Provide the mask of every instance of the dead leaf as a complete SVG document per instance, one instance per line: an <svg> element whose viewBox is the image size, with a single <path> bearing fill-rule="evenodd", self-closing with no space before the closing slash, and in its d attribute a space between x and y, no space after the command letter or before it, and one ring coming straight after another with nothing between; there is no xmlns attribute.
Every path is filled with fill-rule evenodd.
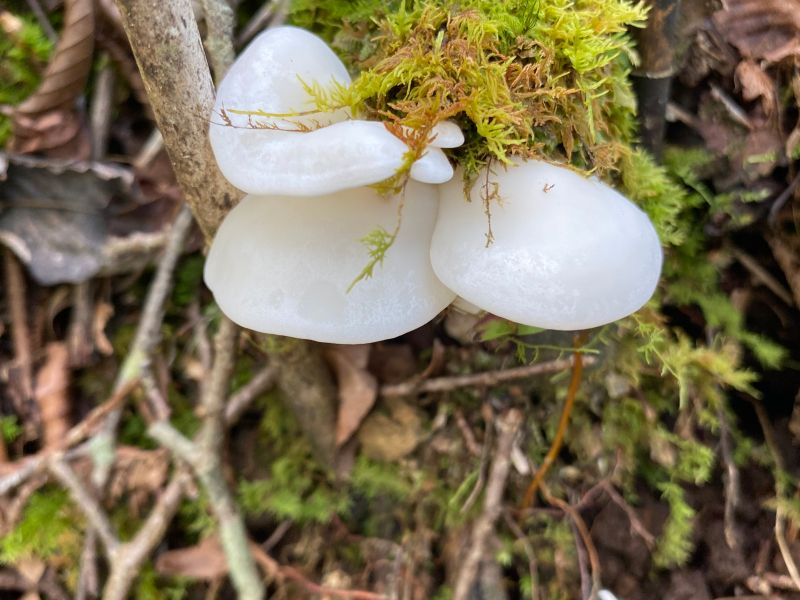
<svg viewBox="0 0 800 600"><path fill-rule="evenodd" d="M742 88L742 95L745 100L752 101L760 98L763 111L768 116L772 114L777 106L775 85L772 79L753 60L743 60L737 67L735 73L735 77Z"/></svg>
<svg viewBox="0 0 800 600"><path fill-rule="evenodd" d="M42 431L43 444L46 448L55 446L62 440L69 428L69 423L68 419L70 410L68 395L68 388L70 376L69 367L69 354L66 344L59 342L52 342L46 346L46 359L44 364L37 373L34 397L39 409Z"/></svg>
<svg viewBox="0 0 800 600"><path fill-rule="evenodd" d="M27 267L31 275L39 284L76 283L89 279L104 266L103 250L107 237L108 226L105 211L113 196L120 204L125 200L136 204L136 190L132 172L122 167L104 163L71 162L3 155L8 165L4 180L0 182L0 242L8 246Z"/></svg>
<svg viewBox="0 0 800 600"><path fill-rule="evenodd" d="M325 348L325 357L335 373L338 384L339 406L336 435L336 444L339 448L349 439L357 429L374 404L378 388L376 379L366 368L369 361L370 347L369 343L360 345L330 345Z"/></svg>
<svg viewBox="0 0 800 600"><path fill-rule="evenodd" d="M164 552L156 559L155 568L159 574L170 576L180 576L206 580L214 580L225 576L228 572L227 562L223 551L218 540L215 536L210 536L194 546Z"/></svg>
<svg viewBox="0 0 800 600"><path fill-rule="evenodd" d="M110 501L116 501L126 495L131 511L135 514L141 514L151 498L162 488L166 481L170 464L168 451L163 449L153 450L145 450L130 446L120 446L117 450L111 477L108 488Z"/></svg>
<svg viewBox="0 0 800 600"><path fill-rule="evenodd" d="M714 24L729 44L737 48L745 58L764 59L770 62L776 62L793 55L800 56L800 0L727 0L725 8L715 13L712 18Z"/></svg>
<svg viewBox="0 0 800 600"><path fill-rule="evenodd" d="M92 65L94 38L94 0L65 0L64 26L53 55L46 69L39 87L13 111L14 135L9 147L16 152L28 152L62 146L73 139L79 130L73 127L79 121L74 111L74 100L82 94ZM71 123L72 127L65 127L65 123Z"/></svg>

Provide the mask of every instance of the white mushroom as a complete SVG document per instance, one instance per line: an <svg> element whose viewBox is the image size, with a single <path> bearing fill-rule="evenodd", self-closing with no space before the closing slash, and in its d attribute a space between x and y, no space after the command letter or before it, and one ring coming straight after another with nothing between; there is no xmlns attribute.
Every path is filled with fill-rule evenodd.
<svg viewBox="0 0 800 600"><path fill-rule="evenodd" d="M434 270L443 283L467 301L497 315L522 324L561 330L578 330L605 324L634 312L648 300L656 287L662 263L662 252L656 232L645 213L613 189L594 178L587 179L568 169L537 161L519 162L508 168L495 166L487 179L481 174L471 189L469 202L464 198L463 183L460 176L440 187L440 209L431 249L431 258ZM500 201L493 200L490 205L494 241L486 246L486 235L489 224L482 199L486 189L498 191Z"/></svg>
<svg viewBox="0 0 800 600"><path fill-rule="evenodd" d="M350 120L347 111L313 112L316 106L307 85L330 91L334 86L348 86L351 80L342 62L322 40L307 31L292 27L279 27L268 30L257 37L238 58L219 86L210 131L211 144L222 173L238 188L253 195L282 194L297 196L314 196L375 183L392 177L403 165L408 147L378 122ZM444 157L432 153L420 169L426 181L442 182L452 176L452 170ZM463 135L454 123L440 124L439 143L454 144ZM265 116L237 114L237 111L261 111Z"/></svg>
<svg viewBox="0 0 800 600"><path fill-rule="evenodd" d="M454 171L448 159L441 149L430 144L425 150L421 158L420 158L412 164L409 175L413 179L422 183L435 184L444 183L452 179Z"/></svg>
<svg viewBox="0 0 800 600"><path fill-rule="evenodd" d="M399 336L428 322L454 299L455 295L438 281L430 265L429 250L436 215L437 191L432 186L411 182L407 185L400 232L381 265L376 267L374 277L360 281L348 293L348 287L368 262L367 252L359 240L379 225L391 232L396 224L399 198L386 199L370 188L358 188L319 197L297 198L274 196L248 196L229 213L216 235L206 262L204 278L224 313L240 325L258 331L336 343L365 343Z"/></svg>
<svg viewBox="0 0 800 600"><path fill-rule="evenodd" d="M431 132L433 138L429 146L440 148L453 148L461 146L465 140L463 132L455 122L447 120L438 123L434 126Z"/></svg>

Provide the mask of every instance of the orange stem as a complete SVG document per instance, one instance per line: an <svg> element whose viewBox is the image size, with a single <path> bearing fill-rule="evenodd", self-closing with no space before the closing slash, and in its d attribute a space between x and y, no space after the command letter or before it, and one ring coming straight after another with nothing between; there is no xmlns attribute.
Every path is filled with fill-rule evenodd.
<svg viewBox="0 0 800 600"><path fill-rule="evenodd" d="M574 343L575 348L571 379L556 433L542 464L536 472L526 491L521 507L523 509L529 508L542 481L561 450L564 438L582 376L583 364L580 348L583 342L583 334L577 334Z"/></svg>

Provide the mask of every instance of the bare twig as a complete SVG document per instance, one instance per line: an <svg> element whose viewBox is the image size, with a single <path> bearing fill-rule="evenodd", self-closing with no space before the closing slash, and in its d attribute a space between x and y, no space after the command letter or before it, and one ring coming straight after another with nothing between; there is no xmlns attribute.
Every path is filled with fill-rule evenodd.
<svg viewBox="0 0 800 600"><path fill-rule="evenodd" d="M279 6L283 4L284 0L268 0L262 4L258 11L254 15L241 31L236 39L236 45L240 48L248 43L269 23Z"/></svg>
<svg viewBox="0 0 800 600"><path fill-rule="evenodd" d="M572 375L561 415L555 436L541 466L539 467L527 489L522 504L523 509L531 506L538 488L541 484L550 467L556 459L560 450L581 380L583 366L586 359L582 355L579 347L582 343L581 334L577 334L575 340L575 351L572 362Z"/></svg>
<svg viewBox="0 0 800 600"><path fill-rule="evenodd" d="M67 489L72 497L100 538L110 564L114 563L120 543L116 531L96 498L91 495L66 462L60 459L50 461L49 468L52 473Z"/></svg>
<svg viewBox="0 0 800 600"><path fill-rule="evenodd" d="M175 430L167 421L157 421L150 426L148 433L177 456L190 465L207 495L209 503L217 519L221 544L226 556L232 580L240 598L259 599L263 597L264 589L252 556L248 549L248 540L243 520L224 478L222 460L222 445L224 438L224 403L234 360L239 328L223 315L215 340L215 359L202 400L204 422L194 441L190 440Z"/></svg>
<svg viewBox="0 0 800 600"><path fill-rule="evenodd" d="M319 585L309 580L299 571L293 567L281 565L271 557L258 544L250 543L250 549L256 561L269 577L288 579L301 586L307 593L329 598L341 598L353 600L388 600L387 596L367 591L340 589Z"/></svg>
<svg viewBox="0 0 800 600"><path fill-rule="evenodd" d="M458 574L453 595L454 600L467 600L485 552L486 542L494 530L494 526L502 511L502 499L511 463L510 456L514 439L522 423L522 413L515 409L511 409L501 417L498 426L499 432L495 454L489 474L484 505L482 513L473 526L469 548Z"/></svg>
<svg viewBox="0 0 800 600"><path fill-rule="evenodd" d="M277 373L277 368L272 365L267 365L253 376L251 380L229 398L225 408L225 422L229 427L236 422L258 396L270 388L274 384Z"/></svg>
<svg viewBox="0 0 800 600"><path fill-rule="evenodd" d="M37 20L37 22L49 40L54 43L58 40L58 34L53 28L48 19L38 0L27 0L28 6L34 14Z"/></svg>
<svg viewBox="0 0 800 600"><path fill-rule="evenodd" d="M800 259L797 252L789 246L783 237L776 233L771 233L766 236L776 262L777 262L790 286L792 293L794 305L800 308Z"/></svg>
<svg viewBox="0 0 800 600"><path fill-rule="evenodd" d="M6 295L11 323L11 330L16 364L20 371L21 389L23 397L19 399L23 404L30 401L33 391L33 362L30 344L31 337L27 318L25 277L18 260L8 248L4 248L3 252L6 288ZM17 410L23 411L24 407L20 405Z"/></svg>
<svg viewBox="0 0 800 600"><path fill-rule="evenodd" d="M138 380L134 379L129 381L112 395L108 400L94 408L81 422L71 428L59 445L19 461L18 465L11 472L0 478L0 496L26 481L29 477L43 469L49 459L56 454L64 451L84 441L98 429L108 414L118 409L128 396L138 384Z"/></svg>
<svg viewBox="0 0 800 600"><path fill-rule="evenodd" d="M592 587L589 597L593 600L597 600L598 593L601 587L601 579L600 575L601 571L599 556L593 543L587 526L578 511L568 503L556 497L551 494L548 487L542 481L541 488L543 496L548 503L560 509L570 517L580 536L586 550L588 554L591 567Z"/></svg>
<svg viewBox="0 0 800 600"><path fill-rule="evenodd" d="M190 0L117 0L122 22L132 47L160 131L180 186L203 232L210 238L226 213L241 198L241 193L225 180L219 171L208 140L208 121L214 105L214 90L205 55ZM158 27L157 23L170 25Z"/></svg>
<svg viewBox="0 0 800 600"><path fill-rule="evenodd" d="M156 157L164 147L164 141L160 131L155 129L142 146L139 152L134 158L131 165L138 170L144 170Z"/></svg>
<svg viewBox="0 0 800 600"><path fill-rule="evenodd" d="M32 495L36 492L46 483L47 479L43 474L38 477L30 480L26 482L11 501L0 504L0 539L4 538L16 525L22 516L24 509Z"/></svg>
<svg viewBox="0 0 800 600"><path fill-rule="evenodd" d="M628 502L619 493L609 479L603 479L593 486L587 491L576 505L574 505L575 510L580 510L584 507L590 505L597 495L603 492L607 495L612 502L618 506L627 517L631 527L631 531L640 537L647 547L651 550L656 546L656 538L647 528Z"/></svg>
<svg viewBox="0 0 800 600"><path fill-rule="evenodd" d="M774 201L769 211L768 222L772 227L776 224L778 215L783 207L792 196L800 183L800 172L798 172L793 179L790 184Z"/></svg>
<svg viewBox="0 0 800 600"><path fill-rule="evenodd" d="M754 399L752 403L754 407L768 447L772 456L776 471L775 478L775 485L777 500L775 525L774 529L776 541L790 577L796 588L800 591L800 571L793 557L785 535L786 515L782 500L786 498L786 493L783 477L785 470L785 464L777 443L775 439L773 430L766 412L760 401Z"/></svg>
<svg viewBox="0 0 800 600"><path fill-rule="evenodd" d="M129 591L143 564L155 547L160 543L169 524L177 510L183 495L183 491L189 480L189 476L185 471L179 470L161 494L146 520L133 539L120 547L117 553L116 560L111 563L111 571L105 586L103 596L104 600L123 600L128 597Z"/></svg>
<svg viewBox="0 0 800 600"><path fill-rule="evenodd" d="M731 436L727 416L723 408L719 408L717 412L720 434L721 457L725 470L724 480L725 494L724 519L724 531L726 542L731 549L738 549L740 545L740 532L736 520L736 512L739 506L741 493L740 484L739 470L734 460L731 444Z"/></svg>
<svg viewBox="0 0 800 600"><path fill-rule="evenodd" d="M757 280L765 286L777 296L782 301L789 306L793 306L793 299L791 293L773 276L750 255L739 249L732 247L731 250L733 257L747 269L753 276Z"/></svg>
<svg viewBox="0 0 800 600"><path fill-rule="evenodd" d="M105 63L96 77L90 116L91 124L91 154L92 160L99 160L105 155L110 127L112 114L115 79L114 69L108 63L110 59L107 53L102 53L101 58L101 63Z"/></svg>
<svg viewBox="0 0 800 600"><path fill-rule="evenodd" d="M97 569L97 558L96 554L97 540L97 535L95 529L89 529L85 536L80 561L80 570L75 600L85 600L89 597L94 598L97 596L99 589L99 577Z"/></svg>
<svg viewBox="0 0 800 600"><path fill-rule="evenodd" d="M89 363L94 346L93 341L93 321L92 284L91 279L74 285L72 289L72 308L67 336L67 342L71 367L83 367Z"/></svg>
<svg viewBox="0 0 800 600"><path fill-rule="evenodd" d="M489 387L512 381L563 371L572 367L573 359L558 359L552 361L508 369L465 375L440 377L419 382L416 378L411 381L382 386L379 393L384 397L400 397L418 394L449 391L465 387ZM594 364L596 358L583 356L583 364L587 366Z"/></svg>
<svg viewBox="0 0 800 600"><path fill-rule="evenodd" d="M521 544L529 562L529 572L531 580L531 600L539 600L540 596L539 591L539 587L538 566L533 547L525 534L508 510L504 510L503 513L504 520L507 526Z"/></svg>
<svg viewBox="0 0 800 600"><path fill-rule="evenodd" d="M118 374L114 387L115 391L125 386L130 380L139 379L148 365L152 352L159 340L164 308L172 287L173 275L192 224L192 214L185 206L178 214L173 224L163 256L158 265L155 277L148 291L140 321L132 344ZM100 442L112 447L114 442L115 432L122 413L121 407L109 414ZM108 477L109 465L95 465L96 477L101 489Z"/></svg>

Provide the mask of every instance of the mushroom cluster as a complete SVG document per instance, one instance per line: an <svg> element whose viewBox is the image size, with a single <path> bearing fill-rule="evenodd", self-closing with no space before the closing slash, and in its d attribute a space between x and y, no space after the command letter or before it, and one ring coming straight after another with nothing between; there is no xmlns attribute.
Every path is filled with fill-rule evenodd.
<svg viewBox="0 0 800 600"><path fill-rule="evenodd" d="M410 179L399 196L385 197L369 186L395 176L409 155L409 147L379 122L358 120L345 109L320 113L309 90L349 85L351 79L338 57L315 35L295 27L280 27L261 33L236 61L219 87L210 133L212 147L223 175L249 195L227 215L209 250L204 277L224 313L240 325L258 331L336 343L364 343L395 337L425 324L456 299L518 323L553 329L578 330L605 324L638 310L652 295L660 274L662 254L657 234L644 212L603 182L545 162L515 160L511 165L492 168L479 177L466 199L461 174L456 175L442 148L457 148L465 139L459 127L445 120L433 128L429 145L409 170ZM361 239L376 228L392 231L401 210L403 222L375 276L350 286L367 261ZM490 208L493 243L486 245L485 189L495 190Z"/></svg>

